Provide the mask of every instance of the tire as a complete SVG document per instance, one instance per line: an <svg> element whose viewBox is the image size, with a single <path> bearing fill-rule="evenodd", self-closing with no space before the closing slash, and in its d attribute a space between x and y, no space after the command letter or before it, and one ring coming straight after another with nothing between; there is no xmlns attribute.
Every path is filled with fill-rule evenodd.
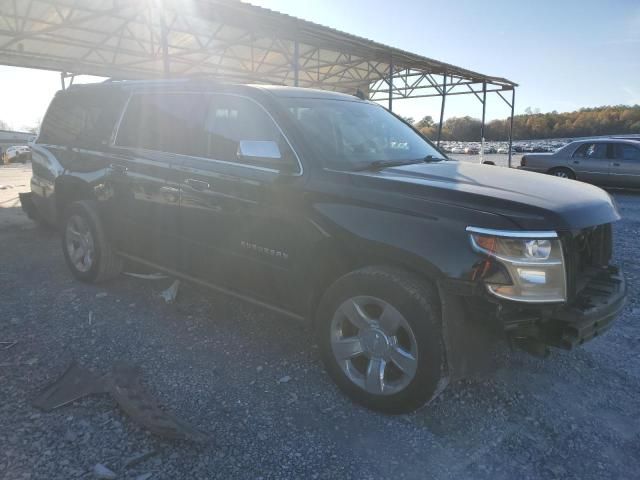
<svg viewBox="0 0 640 480"><path fill-rule="evenodd" d="M426 404L438 395L447 383L446 354L442 336L440 302L435 287L412 274L399 269L384 267L368 267L342 276L325 293L318 308L315 326L322 358L327 371L338 387L354 401L374 410L392 414L408 413ZM370 372L381 372L377 376Z"/></svg>
<svg viewBox="0 0 640 480"><path fill-rule="evenodd" d="M560 168L554 168L548 171L549 174L560 178L575 179L575 175L570 169L562 167L558 167Z"/></svg>
<svg viewBox="0 0 640 480"><path fill-rule="evenodd" d="M65 210L62 225L62 249L68 267L76 278L86 283L97 283L109 280L119 275L122 267L122 261L113 250L107 237L98 215L96 201L78 201L70 204ZM83 257L77 259L76 253ZM85 254L81 253L83 247Z"/></svg>

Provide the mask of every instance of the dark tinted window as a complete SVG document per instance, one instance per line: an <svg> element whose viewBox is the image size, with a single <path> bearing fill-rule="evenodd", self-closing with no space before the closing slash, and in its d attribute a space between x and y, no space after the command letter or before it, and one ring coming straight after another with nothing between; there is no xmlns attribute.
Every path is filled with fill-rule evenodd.
<svg viewBox="0 0 640 480"><path fill-rule="evenodd" d="M195 94L166 93L162 94L136 94L131 98L118 133L116 143L121 146L133 147L232 162L238 162L238 147L241 140L276 141L283 160L256 160L256 165L271 167L280 166L283 161L296 163L295 158L279 130L266 112L256 103L248 99L231 95L215 94Z"/></svg>
<svg viewBox="0 0 640 480"><path fill-rule="evenodd" d="M95 90L57 94L52 103L43 122L38 142L48 144L94 148L105 145L109 142L126 97L122 92L104 89L100 91Z"/></svg>
<svg viewBox="0 0 640 480"><path fill-rule="evenodd" d="M202 156L206 153L206 143L203 128L208 106L208 96L200 94L137 94L132 96L118 131L116 144L122 146L146 149L187 155Z"/></svg>
<svg viewBox="0 0 640 480"><path fill-rule="evenodd" d="M615 158L625 160L631 160L640 161L640 148L631 145L625 144L615 144Z"/></svg>
<svg viewBox="0 0 640 480"><path fill-rule="evenodd" d="M607 157L607 144L603 143L587 143L580 146L575 152L573 156L577 158L592 158L603 159Z"/></svg>
<svg viewBox="0 0 640 480"><path fill-rule="evenodd" d="M246 98L229 95L212 95L211 106L205 127L207 139L207 157L214 159L235 162L239 161L237 155L240 140L259 141L272 141L277 143L284 161L294 161L287 144L276 125L265 111L254 102ZM260 161L259 165L264 165L264 161Z"/></svg>

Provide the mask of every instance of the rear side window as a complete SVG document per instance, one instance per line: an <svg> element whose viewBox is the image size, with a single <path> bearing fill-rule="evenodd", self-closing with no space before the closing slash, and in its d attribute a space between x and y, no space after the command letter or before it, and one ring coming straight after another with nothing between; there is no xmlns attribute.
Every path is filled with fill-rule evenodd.
<svg viewBox="0 0 640 480"><path fill-rule="evenodd" d="M57 94L52 103L43 122L38 142L46 144L92 148L97 148L108 144L121 111L126 97L122 92L113 90L95 90Z"/></svg>
<svg viewBox="0 0 640 480"><path fill-rule="evenodd" d="M206 151L206 143L203 133L203 127L208 107L208 96L203 94L157 93L134 94L129 102L117 135L116 144L120 146L145 149L164 152L196 156L202 156Z"/></svg>
<svg viewBox="0 0 640 480"><path fill-rule="evenodd" d="M578 158L588 158L603 159L607 157L607 144L603 143L587 143L580 146L574 153L573 157Z"/></svg>
<svg viewBox="0 0 640 480"><path fill-rule="evenodd" d="M625 160L631 160L640 161L640 149L634 146L625 144L615 144L615 158Z"/></svg>
<svg viewBox="0 0 640 480"><path fill-rule="evenodd" d="M277 143L283 158L273 162L277 164L283 161L295 163L295 157L275 123L261 107L249 99L232 95L201 93L145 93L132 96L118 131L116 142L119 146L145 149L238 163L238 148L241 140L272 141ZM263 166L275 166L261 161L256 164Z"/></svg>

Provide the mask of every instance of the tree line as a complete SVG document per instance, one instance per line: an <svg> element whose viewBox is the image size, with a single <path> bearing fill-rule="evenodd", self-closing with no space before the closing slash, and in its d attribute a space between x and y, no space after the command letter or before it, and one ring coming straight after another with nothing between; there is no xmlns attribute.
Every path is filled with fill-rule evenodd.
<svg viewBox="0 0 640 480"><path fill-rule="evenodd" d="M529 107L525 114L514 116L513 136L517 140L582 137L589 136L631 134L640 134L640 105L627 106L622 105L591 108L584 108L577 111L569 112L533 113ZM443 123L441 139L445 140L468 141L479 141L481 133L481 120L470 116L449 118ZM490 141L503 141L508 140L509 128L509 118L489 121L485 126L485 140ZM435 123L431 116L427 116L416 122L410 118L406 119L429 138L433 139L437 138L439 123Z"/></svg>

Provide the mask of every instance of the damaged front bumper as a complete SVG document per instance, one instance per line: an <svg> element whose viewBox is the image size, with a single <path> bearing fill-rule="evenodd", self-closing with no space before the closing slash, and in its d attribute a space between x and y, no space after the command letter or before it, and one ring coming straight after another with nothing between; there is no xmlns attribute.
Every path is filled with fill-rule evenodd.
<svg viewBox="0 0 640 480"><path fill-rule="evenodd" d="M505 329L510 337L527 350L537 347L555 347L569 350L592 339L608 330L625 305L627 294L626 282L622 273L615 267L610 266L595 273L569 305L537 311L523 312L504 321Z"/></svg>
<svg viewBox="0 0 640 480"><path fill-rule="evenodd" d="M559 310L553 315L552 319L544 324L542 329L543 341L548 345L565 349L571 349L603 333L609 328L624 306L627 295L626 282L621 272L616 267L610 267L591 279L578 295L572 305Z"/></svg>

